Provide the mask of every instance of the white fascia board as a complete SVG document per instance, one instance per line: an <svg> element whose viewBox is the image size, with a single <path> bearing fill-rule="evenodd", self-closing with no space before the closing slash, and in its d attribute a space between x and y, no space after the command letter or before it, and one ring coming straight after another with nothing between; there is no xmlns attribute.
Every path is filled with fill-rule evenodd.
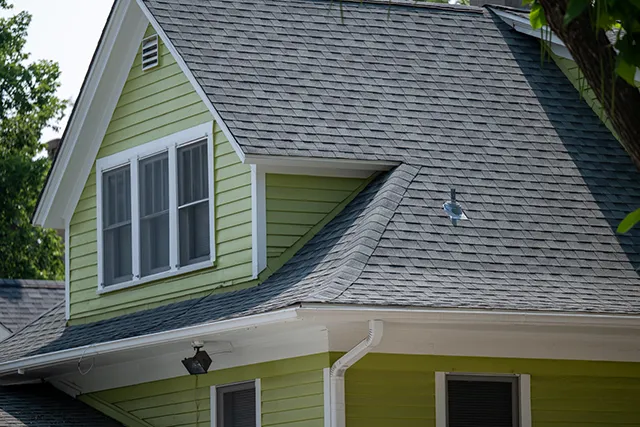
<svg viewBox="0 0 640 427"><path fill-rule="evenodd" d="M142 0L135 0L140 8L162 40L165 44L178 65L209 110L217 123L232 146L239 159L244 163L245 159L245 155L237 141L217 110L206 94L201 86L197 81L193 73L175 47L166 33L149 10Z"/></svg>
<svg viewBox="0 0 640 427"><path fill-rule="evenodd" d="M33 218L33 223L44 227L62 229L74 211L98 150L134 58L138 49L138 44L130 41L141 39L148 22L135 3L131 0L116 0L104 30L63 137L60 148Z"/></svg>
<svg viewBox="0 0 640 427"><path fill-rule="evenodd" d="M529 20L521 16L506 11L493 8L489 8L507 24L517 31L524 34L543 40L548 41L548 36L547 31L551 31L547 26L543 27L542 31L533 29ZM553 53L565 59L574 60L566 46L563 42L555 33L551 32L551 48ZM636 69L635 81L640 82L640 69Z"/></svg>
<svg viewBox="0 0 640 427"><path fill-rule="evenodd" d="M289 308L272 312L225 320L161 332L113 341L89 345L38 355L27 357L13 361L0 363L0 374L12 373L20 369L29 369L42 368L97 355L101 355L139 348L144 348L152 346L187 340L197 339L203 336L229 332L279 323L283 323L297 320L296 308Z"/></svg>
<svg viewBox="0 0 640 427"><path fill-rule="evenodd" d="M380 306L364 306L303 303L297 311L302 320L306 319L339 321L359 321L371 319L376 319L412 323L444 324L495 325L524 325L547 326L587 327L616 328L640 328L640 316L634 315L617 315L577 313L522 311L474 310L454 309L435 309L412 307L399 308Z"/></svg>

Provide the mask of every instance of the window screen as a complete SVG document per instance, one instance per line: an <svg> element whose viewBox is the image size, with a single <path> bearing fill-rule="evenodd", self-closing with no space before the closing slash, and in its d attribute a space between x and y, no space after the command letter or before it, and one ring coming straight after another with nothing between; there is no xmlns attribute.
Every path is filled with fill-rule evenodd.
<svg viewBox="0 0 640 427"><path fill-rule="evenodd" d="M142 160L139 165L140 228L140 255L141 263L140 267L141 275L145 276L169 269L169 187L168 154L167 152Z"/></svg>
<svg viewBox="0 0 640 427"><path fill-rule="evenodd" d="M517 427L519 417L517 385L517 378L507 377L481 377L477 378L471 377L465 377L449 376L447 380L447 413L448 427Z"/></svg>
<svg viewBox="0 0 640 427"><path fill-rule="evenodd" d="M178 176L179 254L180 265L186 265L207 259L210 255L209 228L209 198L208 175L208 153L206 139L178 149Z"/></svg>
<svg viewBox="0 0 640 427"><path fill-rule="evenodd" d="M255 386L254 382L216 388L217 400L216 407L217 427L256 427L256 399Z"/></svg>
<svg viewBox="0 0 640 427"><path fill-rule="evenodd" d="M128 165L104 173L102 177L103 181L102 187L103 197L103 242L104 254L103 273L105 286L131 280L132 276L131 221L131 183L130 168Z"/></svg>

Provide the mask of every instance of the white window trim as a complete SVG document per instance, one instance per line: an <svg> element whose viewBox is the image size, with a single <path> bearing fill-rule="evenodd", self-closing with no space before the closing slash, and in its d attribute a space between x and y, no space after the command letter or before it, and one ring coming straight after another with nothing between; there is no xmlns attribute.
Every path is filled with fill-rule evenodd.
<svg viewBox="0 0 640 427"><path fill-rule="evenodd" d="M216 260L214 178L214 169L213 122L209 122L136 147L131 148L96 161L96 194L98 278L98 294L111 292L178 275L213 266ZM208 148L209 201L210 239L210 259L178 268L178 263L177 182L176 152L179 147L196 141L206 137ZM139 232L138 163L140 159L152 156L168 150L169 166L170 266L169 270L140 278ZM107 171L130 164L131 182L132 253L132 280L104 287L102 203L102 174Z"/></svg>
<svg viewBox="0 0 640 427"><path fill-rule="evenodd" d="M224 387L239 384L244 384L252 381L241 381L239 382L210 386L210 411L211 427L217 427L217 387ZM256 427L261 427L261 378L254 379L255 395L256 423Z"/></svg>
<svg viewBox="0 0 640 427"><path fill-rule="evenodd" d="M532 427L531 412L531 406L530 375L526 374L483 373L444 372L435 372L435 399L436 421L436 427L447 427L447 405L446 384L448 375L474 376L485 377L513 377L518 378L519 395L519 427Z"/></svg>

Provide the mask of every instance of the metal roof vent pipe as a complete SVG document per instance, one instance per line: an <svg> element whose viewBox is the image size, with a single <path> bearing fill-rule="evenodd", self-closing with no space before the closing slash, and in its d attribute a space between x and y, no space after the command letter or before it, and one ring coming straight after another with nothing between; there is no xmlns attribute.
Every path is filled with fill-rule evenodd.
<svg viewBox="0 0 640 427"><path fill-rule="evenodd" d="M370 320L368 336L353 348L334 363L330 370L331 400L331 427L346 427L345 385L344 379L347 369L357 362L379 344L383 335L383 320Z"/></svg>
<svg viewBox="0 0 640 427"><path fill-rule="evenodd" d="M461 205L456 201L456 190L451 188L451 200L444 203L443 208L445 212L450 218L454 226L457 226L458 221L468 219L464 212Z"/></svg>

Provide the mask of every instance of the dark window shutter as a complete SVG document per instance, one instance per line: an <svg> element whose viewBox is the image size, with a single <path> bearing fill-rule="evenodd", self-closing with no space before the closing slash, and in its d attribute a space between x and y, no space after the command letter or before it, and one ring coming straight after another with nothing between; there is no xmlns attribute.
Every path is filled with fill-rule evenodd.
<svg viewBox="0 0 640 427"><path fill-rule="evenodd" d="M517 427L516 406L514 401L516 384L515 380L497 381L487 381L449 378L447 382L447 399L448 427Z"/></svg>
<svg viewBox="0 0 640 427"><path fill-rule="evenodd" d="M256 399L255 388L253 384L241 384L243 385L219 388L218 401L219 408L217 416L218 416L219 427L256 427Z"/></svg>

